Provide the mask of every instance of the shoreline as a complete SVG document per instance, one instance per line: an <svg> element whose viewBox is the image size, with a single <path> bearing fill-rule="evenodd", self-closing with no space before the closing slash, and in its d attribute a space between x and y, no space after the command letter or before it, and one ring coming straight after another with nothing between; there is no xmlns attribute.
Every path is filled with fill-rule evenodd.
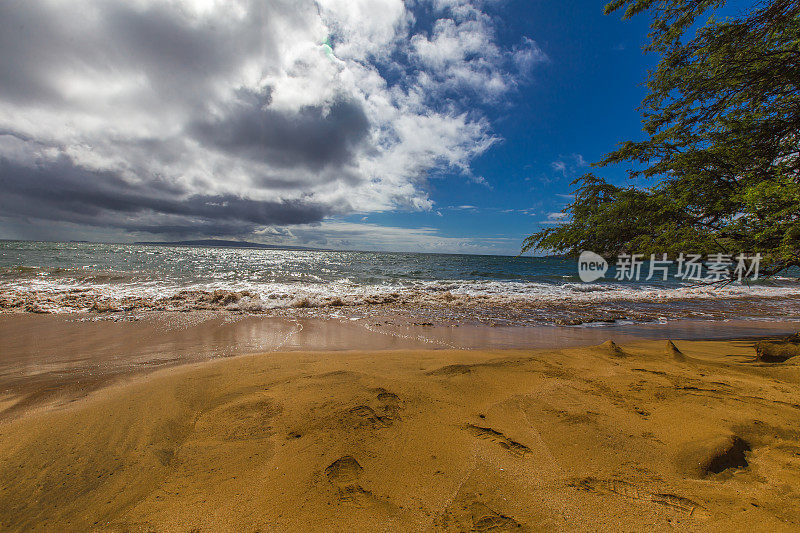
<svg viewBox="0 0 800 533"><path fill-rule="evenodd" d="M285 351L244 355L173 366L122 380L66 403L21 412L0 422L0 525L7 530L58 528L67 531L189 531L398 529L402 530L461 531L493 525L500 531L556 530L601 531L655 529L716 530L749 525L789 531L800 526L800 407L796 391L800 378L797 363L764 365L754 361L753 340L676 341L674 350L662 341L641 340L581 347L502 350L417 349L328 351Z"/></svg>
<svg viewBox="0 0 800 533"><path fill-rule="evenodd" d="M521 287L515 282L493 282L491 287L469 280L438 280L428 287L360 286L344 283L331 286L274 284L268 287L241 285L222 288L206 285L164 288L129 286L123 283L77 284L57 284L53 286L36 278L24 284L1 282L0 290L0 314L86 314L124 318L155 313L184 313L213 312L265 317L296 316L304 318L317 318L335 315L358 319L390 313L412 320L424 321L432 319L451 325L477 324L529 326L588 326L607 323L641 323L682 320L757 320L780 316L800 320L800 295L796 284L780 287L767 286L714 288L706 286L659 287L647 286L614 287L567 283ZM97 274L103 280L113 279L116 274ZM478 283L478 288L459 287Z"/></svg>
<svg viewBox="0 0 800 533"><path fill-rule="evenodd" d="M618 343L633 343L656 339L691 340L731 340L786 335L800 331L800 321L676 321L663 323L580 326L452 326L410 322L407 317L385 316L356 320L338 317L308 318L245 316L214 312L189 313L151 313L132 320L114 320L107 316L87 314L38 315L32 314L0 315L0 421L39 406L66 404L116 382L164 368L244 355L282 352L313 353L347 351L449 350L472 351L531 349L556 349L594 345L612 339Z"/></svg>

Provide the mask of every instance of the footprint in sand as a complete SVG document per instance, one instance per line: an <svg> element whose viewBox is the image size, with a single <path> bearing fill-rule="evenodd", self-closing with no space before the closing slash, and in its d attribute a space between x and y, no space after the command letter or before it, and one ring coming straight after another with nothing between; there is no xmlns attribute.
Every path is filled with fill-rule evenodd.
<svg viewBox="0 0 800 533"><path fill-rule="evenodd" d="M396 394L389 392L382 388L377 389L375 408L368 405L359 405L350 409L345 413L344 422L349 426L356 428L368 428L375 429L388 427L398 420L402 402Z"/></svg>
<svg viewBox="0 0 800 533"><path fill-rule="evenodd" d="M338 486L343 486L355 483L360 477L363 468L354 457L348 455L338 459L328 466L325 470L326 474L331 482Z"/></svg>
<svg viewBox="0 0 800 533"><path fill-rule="evenodd" d="M470 506L470 510L472 517L472 526L473 531L501 532L510 531L521 531L525 529L521 524L512 518L495 512L486 505L480 502L475 502Z"/></svg>
<svg viewBox="0 0 800 533"><path fill-rule="evenodd" d="M526 532L531 530L513 518L497 512L479 500L473 499L473 497L467 497L458 500L448 507L436 521L437 528L448 531L502 532Z"/></svg>
<svg viewBox="0 0 800 533"><path fill-rule="evenodd" d="M394 420L399 418L398 414L402 407L402 402L399 396L382 388L378 390L377 398L378 404L378 410L382 412L383 417L390 420Z"/></svg>
<svg viewBox="0 0 800 533"><path fill-rule="evenodd" d="M391 420L378 414L372 407L365 405L360 405L350 409L346 412L345 419L346 424L355 428L359 428L366 427L374 429L387 427L391 424Z"/></svg>
<svg viewBox="0 0 800 533"><path fill-rule="evenodd" d="M340 458L329 465L325 470L325 472L330 482L337 487L339 501L358 506L363 506L367 504L371 498L371 494L362 487L358 482L360 478L363 468L354 457L348 455Z"/></svg>
<svg viewBox="0 0 800 533"><path fill-rule="evenodd" d="M484 427L471 424L466 424L465 429L471 434L479 438L486 439L496 443L511 454L520 457L532 452L531 449L525 445L507 437L503 433L488 427Z"/></svg>
<svg viewBox="0 0 800 533"><path fill-rule="evenodd" d="M600 494L615 494L628 499L653 503L688 515L694 518L708 518L708 512L699 504L688 498L664 492L652 492L625 481L610 479L599 479L591 477L587 477L571 482L570 486L583 490Z"/></svg>

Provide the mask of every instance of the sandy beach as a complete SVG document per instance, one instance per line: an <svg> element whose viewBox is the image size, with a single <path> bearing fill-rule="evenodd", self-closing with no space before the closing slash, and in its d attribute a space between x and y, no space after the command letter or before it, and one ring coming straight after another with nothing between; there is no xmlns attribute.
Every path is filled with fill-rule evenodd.
<svg viewBox="0 0 800 533"><path fill-rule="evenodd" d="M797 392L800 370L797 359L769 363L756 359L755 339L692 341L643 340L613 332L619 344L515 349L458 349L408 342L408 346L353 344L358 350L293 345L257 353L147 366L142 363L92 366L71 360L82 379L96 371L97 380L68 387L69 380L13 382L6 366L0 430L0 526L8 531L611 531L670 530L711 531L750 530L795 531L800 527L800 399ZM8 363L13 325L5 324L4 364ZM590 335L608 335L609 330L596 329ZM49 387L50 394L30 395Z"/></svg>
<svg viewBox="0 0 800 533"><path fill-rule="evenodd" d="M598 2L459 0L102 0L0 2L0 533L586 532L800 532L800 1L605 0Z"/></svg>

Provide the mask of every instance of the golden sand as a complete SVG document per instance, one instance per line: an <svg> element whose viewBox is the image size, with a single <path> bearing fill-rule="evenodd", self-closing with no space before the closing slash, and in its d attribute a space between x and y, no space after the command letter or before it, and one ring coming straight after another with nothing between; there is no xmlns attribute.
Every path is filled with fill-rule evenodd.
<svg viewBox="0 0 800 533"><path fill-rule="evenodd" d="M4 530L88 531L531 531L800 530L800 366L794 361L767 364L756 360L752 342L674 342L659 341L558 350L470 351L293 352L245 356L166 369L109 386L64 405L33 408L0 422L0 527ZM14 400L0 397L1 407Z"/></svg>

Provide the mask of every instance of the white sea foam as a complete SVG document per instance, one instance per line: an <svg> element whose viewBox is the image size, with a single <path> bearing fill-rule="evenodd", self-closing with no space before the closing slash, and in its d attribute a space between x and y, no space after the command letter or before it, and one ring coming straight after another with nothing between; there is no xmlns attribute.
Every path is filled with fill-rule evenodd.
<svg viewBox="0 0 800 533"><path fill-rule="evenodd" d="M731 316L800 313L800 284L793 278L778 278L749 285L736 283L725 286L693 285L670 280L666 283L638 283L605 281L586 283L578 281L575 263L556 259L351 252L323 252L155 247L120 245L87 245L72 243L0 243L0 312L135 311L141 309L173 311L212 309L251 313L284 312L306 309L356 308L433 309L442 316L487 317L512 321L531 316L533 321L580 323L595 320L656 320L678 316Z"/></svg>
<svg viewBox="0 0 800 533"><path fill-rule="evenodd" d="M750 285L732 284L727 286L687 285L674 287L634 286L618 283L552 283L479 280L432 280L360 285L345 277L331 283L309 282L261 282L216 280L206 283L176 283L152 281L118 282L99 282L75 278L34 277L29 279L0 280L0 291L6 300L27 301L43 305L51 312L82 310L90 309L96 301L135 301L155 303L172 299L183 293L209 294L220 293L240 294L238 298L215 307L251 311L285 308L372 305L396 302L421 305L430 304L438 305L533 306L544 304L579 304L613 302L672 302L692 300L720 300L750 298L785 298L800 297L800 284Z"/></svg>

